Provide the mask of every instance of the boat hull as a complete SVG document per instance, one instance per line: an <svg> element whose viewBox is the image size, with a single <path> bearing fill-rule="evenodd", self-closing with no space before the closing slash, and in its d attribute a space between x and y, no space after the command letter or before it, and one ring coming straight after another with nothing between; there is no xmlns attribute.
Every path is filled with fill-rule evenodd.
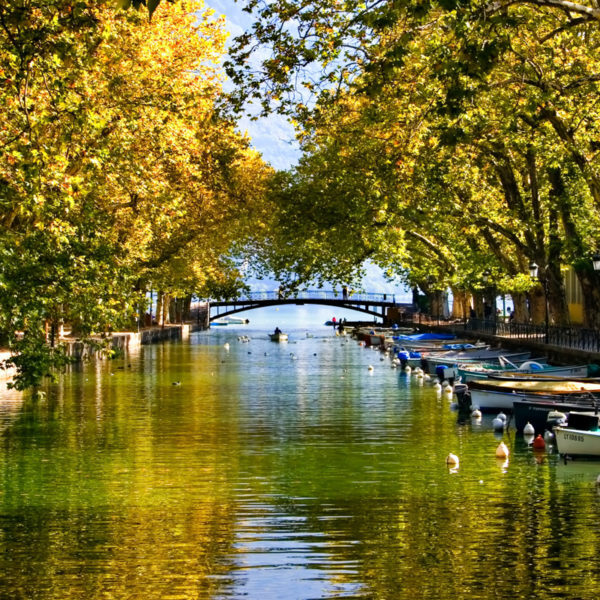
<svg viewBox="0 0 600 600"><path fill-rule="evenodd" d="M520 399L518 395L508 392L502 392L487 390L481 390L469 389L471 396L471 407L478 408L483 412L491 412L500 410L505 411L512 412L513 408L513 404L515 400Z"/></svg>
<svg viewBox="0 0 600 600"><path fill-rule="evenodd" d="M518 370L498 369L470 370L468 368L459 368L459 374L464 382L491 379L533 380L579 378L586 378L588 374L588 365L582 365L563 367L557 367L543 366L543 368L534 370L518 368Z"/></svg>
<svg viewBox="0 0 600 600"><path fill-rule="evenodd" d="M528 422L535 428L535 434L543 434L546 429L550 430L552 425L548 420L549 412L556 411L567 414L572 411L579 411L594 408L592 404L569 402L554 400L532 399L523 397L514 399L513 406L514 424L517 432L521 433Z"/></svg>
<svg viewBox="0 0 600 600"><path fill-rule="evenodd" d="M271 341L278 342L284 342L288 341L288 335L285 333L279 333L275 334L269 334Z"/></svg>
<svg viewBox="0 0 600 600"><path fill-rule="evenodd" d="M554 430L557 448L559 454L573 456L600 456L600 431L590 431L565 427L555 427Z"/></svg>
<svg viewBox="0 0 600 600"><path fill-rule="evenodd" d="M516 353L504 353L497 351L484 351L480 353L464 351L460 352L453 352L451 351L444 354L436 355L429 355L425 356L428 366L428 371L434 375L437 366L442 365L453 367L462 363L466 364L479 363L484 361L498 363L503 359L507 359L514 363L527 360L530 356L530 352Z"/></svg>

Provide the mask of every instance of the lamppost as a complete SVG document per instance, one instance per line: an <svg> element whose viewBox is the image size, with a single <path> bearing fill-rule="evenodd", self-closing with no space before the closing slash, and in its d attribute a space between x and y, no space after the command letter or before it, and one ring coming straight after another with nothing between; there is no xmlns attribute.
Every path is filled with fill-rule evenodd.
<svg viewBox="0 0 600 600"><path fill-rule="evenodd" d="M489 269L487 269L482 273L482 278L485 288L485 304L487 308L489 303L489 314L484 316L485 320L490 320L492 324L492 328L494 335L496 331L496 319L495 296L495 290L492 284L490 284L490 279L491 273Z"/></svg>
<svg viewBox="0 0 600 600"><path fill-rule="evenodd" d="M547 266L544 270L544 277L541 282L543 287L545 304L545 344L548 344L549 336L549 314L548 293L547 270ZM529 265L529 273L532 279L538 279L538 275L539 267L533 260ZM600 256L599 259L600 262Z"/></svg>
<svg viewBox="0 0 600 600"><path fill-rule="evenodd" d="M592 258L593 267L594 271L600 271L600 251L596 251Z"/></svg>

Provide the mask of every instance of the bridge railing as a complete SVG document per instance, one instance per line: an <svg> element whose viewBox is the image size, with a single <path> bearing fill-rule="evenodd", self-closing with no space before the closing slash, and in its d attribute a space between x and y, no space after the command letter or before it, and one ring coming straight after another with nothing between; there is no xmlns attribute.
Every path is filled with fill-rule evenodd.
<svg viewBox="0 0 600 600"><path fill-rule="evenodd" d="M213 299L213 301L234 303L235 302L291 300L333 300L368 303L369 302L379 303L386 302L391 304L395 304L395 294L350 292L345 294L341 291L306 290L297 292L289 293L275 291L253 292L246 294L242 294L235 298L227 298Z"/></svg>

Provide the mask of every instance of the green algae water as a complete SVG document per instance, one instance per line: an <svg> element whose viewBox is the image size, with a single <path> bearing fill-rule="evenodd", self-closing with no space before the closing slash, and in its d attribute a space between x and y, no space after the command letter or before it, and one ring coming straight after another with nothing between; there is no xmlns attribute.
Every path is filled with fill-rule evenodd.
<svg viewBox="0 0 600 600"><path fill-rule="evenodd" d="M126 359L86 364L63 376L41 402L6 393L0 405L0 599L252 599L381 598L478 598L597 599L600 592L600 496L595 484L600 462L563 463L551 452L536 454L510 432L503 437L512 452L507 462L494 457L499 440L488 421L460 423L448 399L393 368L379 353L327 332L307 338L305 331L291 332L289 344L270 343L265 332L225 328L193 334L189 341L144 347ZM460 456L460 468L449 471L444 459L450 451ZM237 335L250 335L250 343L239 342Z"/></svg>

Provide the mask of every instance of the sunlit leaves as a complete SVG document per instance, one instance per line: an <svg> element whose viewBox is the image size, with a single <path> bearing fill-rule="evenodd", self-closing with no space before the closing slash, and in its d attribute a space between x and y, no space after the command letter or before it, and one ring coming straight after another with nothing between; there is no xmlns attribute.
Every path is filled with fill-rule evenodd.
<svg viewBox="0 0 600 600"><path fill-rule="evenodd" d="M58 328L64 321L77 336L87 337L130 325L150 283L171 294L203 293L209 281L238 281L234 264L225 257L250 230L249 221L262 211L263 189L270 172L248 145L248 141L217 115L214 104L221 99L219 64L226 36L222 22L195 1L146 5L154 14L150 21L144 12L112 10L104 1L74 2L57 0L29 4L31 11L20 11L18 2L5 3L0 11L5 30L0 37L0 67L4 84L0 89L0 142L5 150L0 157L0 220L4 226L0 235L0 327L14 353L19 372L18 386L37 384L51 365L63 362L59 345L45 347L46 330L53 330L52 340L58 344Z"/></svg>

